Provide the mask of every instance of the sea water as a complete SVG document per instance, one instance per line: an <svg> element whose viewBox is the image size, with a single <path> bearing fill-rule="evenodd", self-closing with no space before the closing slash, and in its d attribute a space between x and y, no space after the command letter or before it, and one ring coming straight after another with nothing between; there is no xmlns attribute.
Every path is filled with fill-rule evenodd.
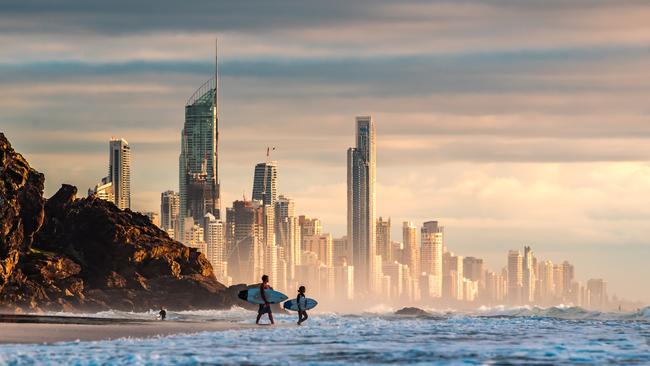
<svg viewBox="0 0 650 366"><path fill-rule="evenodd" d="M411 317L394 315L388 311L382 313L342 314L313 312L305 325L299 327L294 324L296 316L276 314L276 323L287 324L281 327L261 326L256 328L139 339L128 338L109 341L75 342L26 345L0 345L0 365L39 364L62 365L144 365L165 364L174 365L219 364L273 365L281 364L308 365L369 364L377 365L428 364L510 365L559 364L609 364L650 365L650 307L631 313L606 313L592 312L577 308L561 307L544 309L524 307L520 308L482 308L472 312L435 312L429 316ZM255 313L239 309L226 311L169 312L169 319L179 321L223 321L253 324ZM107 312L95 316L151 319L154 313L143 314Z"/></svg>

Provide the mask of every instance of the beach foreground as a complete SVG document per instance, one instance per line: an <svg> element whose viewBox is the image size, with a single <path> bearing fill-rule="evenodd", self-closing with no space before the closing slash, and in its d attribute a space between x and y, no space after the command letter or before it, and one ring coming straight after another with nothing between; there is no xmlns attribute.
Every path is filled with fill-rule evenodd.
<svg viewBox="0 0 650 366"><path fill-rule="evenodd" d="M128 319L82 317L42 316L0 315L0 326L2 330L0 334L0 344L48 343L82 341L91 341L112 340L122 338L146 338L179 334L186 334L250 328L256 325L214 320L209 322L201 321L181 321L169 320L163 321Z"/></svg>

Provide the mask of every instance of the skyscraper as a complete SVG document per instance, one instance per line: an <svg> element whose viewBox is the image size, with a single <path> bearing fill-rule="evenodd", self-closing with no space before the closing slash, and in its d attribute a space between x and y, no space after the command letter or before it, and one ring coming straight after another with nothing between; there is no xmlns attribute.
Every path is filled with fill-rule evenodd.
<svg viewBox="0 0 650 366"><path fill-rule="evenodd" d="M180 218L192 217L195 223L202 223L205 213L212 213L216 219L220 219L220 186L218 170L218 126L219 122L218 103L218 69L215 65L215 77L210 79L197 89L187 102L185 108L185 121L181 137L181 151L179 159ZM180 227L181 233L184 227ZM181 220L182 224L186 220Z"/></svg>
<svg viewBox="0 0 650 366"><path fill-rule="evenodd" d="M226 261L224 261L225 247L224 225L221 221L216 219L215 216L210 213L206 213L203 224L204 230L204 238L207 248L206 256L212 265L216 277L221 283L226 283L227 271Z"/></svg>
<svg viewBox="0 0 650 366"><path fill-rule="evenodd" d="M607 283L602 279L589 279L587 282L587 287L589 291L589 298L590 306L595 309L602 309L606 306L608 301L607 288Z"/></svg>
<svg viewBox="0 0 650 366"><path fill-rule="evenodd" d="M299 222L295 214L295 205L294 200L284 195L280 195L275 205L275 228L276 244L282 248L282 255L280 259L286 261L286 275L288 280L293 280L295 276L295 266L300 264L301 239Z"/></svg>
<svg viewBox="0 0 650 366"><path fill-rule="evenodd" d="M523 269L523 277L522 300L526 303L530 303L534 301L536 278L534 263L535 262L534 257L532 250L529 246L524 246Z"/></svg>
<svg viewBox="0 0 650 366"><path fill-rule="evenodd" d="M178 220L180 209L180 197L178 193L170 190L161 193L161 207L160 211L161 221L161 227L164 231L173 233L175 228L178 226Z"/></svg>
<svg viewBox="0 0 650 366"><path fill-rule="evenodd" d="M430 221L423 223L421 230L421 266L420 270L434 276L433 293L441 294L442 289L443 275L443 234L444 230L442 226L439 226L437 221Z"/></svg>
<svg viewBox="0 0 650 366"><path fill-rule="evenodd" d="M391 264L393 263L391 241L391 221L389 217L388 220L384 220L380 216L377 221L376 234L377 255L381 256L383 261L387 263Z"/></svg>
<svg viewBox="0 0 650 366"><path fill-rule="evenodd" d="M520 251L516 250L510 250L508 254L507 271L508 276L507 280L508 286L508 297L511 304L518 304L521 302L523 282L523 259Z"/></svg>
<svg viewBox="0 0 650 366"><path fill-rule="evenodd" d="M263 163L258 163L255 167L252 194L252 199L261 201L266 205L274 205L277 200L277 162L265 162Z"/></svg>
<svg viewBox="0 0 650 366"><path fill-rule="evenodd" d="M381 284L375 283L377 278L375 265L376 243L375 198L376 161L375 124L370 116L356 117L356 147L348 149L347 158L347 236L352 248L352 262L355 268L355 290L362 292L380 292Z"/></svg>
<svg viewBox="0 0 650 366"><path fill-rule="evenodd" d="M317 218L313 218L303 215L299 215L299 221L301 240L301 249L304 249L304 238L310 236L317 236L321 235L322 231L322 226L320 220Z"/></svg>
<svg viewBox="0 0 650 366"><path fill-rule="evenodd" d="M232 220L234 227L234 236L231 241L227 259L230 275L233 279L233 283L252 283L259 280L259 276L263 269L264 250L263 233L263 228L265 220L263 206L260 206L250 201L233 201Z"/></svg>
<svg viewBox="0 0 650 366"><path fill-rule="evenodd" d="M417 227L411 222L404 221L402 228L404 251L404 262L408 265L411 272L413 278L418 279L421 273L420 268L420 263L419 248L417 244L416 232Z"/></svg>
<svg viewBox="0 0 650 366"><path fill-rule="evenodd" d="M130 176L131 160L130 147L127 141L123 139L111 138L109 145L109 169L108 182L112 182L112 185L114 201L118 208L123 209L130 208L131 198L131 194L130 190L131 184Z"/></svg>

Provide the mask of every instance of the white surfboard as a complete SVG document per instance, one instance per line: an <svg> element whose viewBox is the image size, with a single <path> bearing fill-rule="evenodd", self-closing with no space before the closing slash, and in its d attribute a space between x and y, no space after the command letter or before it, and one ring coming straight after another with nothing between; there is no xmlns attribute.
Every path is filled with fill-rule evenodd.
<svg viewBox="0 0 650 366"><path fill-rule="evenodd" d="M239 291L238 297L241 299L254 304L264 304L259 288L254 288L250 289ZM267 289L264 291L267 301L272 304L280 303L288 299L287 296L277 291Z"/></svg>
<svg viewBox="0 0 650 366"><path fill-rule="evenodd" d="M318 304L316 300L309 298L304 298L304 303L303 301L302 308L305 310L309 310L315 308ZM299 310L297 301L294 299L292 300L287 301L283 304L284 309L295 311Z"/></svg>

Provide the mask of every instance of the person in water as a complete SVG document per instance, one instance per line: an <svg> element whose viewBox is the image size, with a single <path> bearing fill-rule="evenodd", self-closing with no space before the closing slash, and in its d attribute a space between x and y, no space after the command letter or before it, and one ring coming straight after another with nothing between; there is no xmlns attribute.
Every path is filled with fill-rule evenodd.
<svg viewBox="0 0 650 366"><path fill-rule="evenodd" d="M305 294L306 290L305 286L300 286L298 290L298 294L296 299L296 303L298 307L298 311L299 319L297 323L299 325L300 325L309 318L308 317L306 310L306 301Z"/></svg>
<svg viewBox="0 0 650 366"><path fill-rule="evenodd" d="M167 313L165 309L161 306L159 313L160 319L161 320L165 320L166 318Z"/></svg>
<svg viewBox="0 0 650 366"><path fill-rule="evenodd" d="M268 314L269 319L271 324L274 324L274 321L272 313L270 304L266 296L265 290L274 290L269 284L269 279L268 275L262 275L262 282L260 285L260 294L265 304L260 304L256 321L256 324L258 324L263 314Z"/></svg>

